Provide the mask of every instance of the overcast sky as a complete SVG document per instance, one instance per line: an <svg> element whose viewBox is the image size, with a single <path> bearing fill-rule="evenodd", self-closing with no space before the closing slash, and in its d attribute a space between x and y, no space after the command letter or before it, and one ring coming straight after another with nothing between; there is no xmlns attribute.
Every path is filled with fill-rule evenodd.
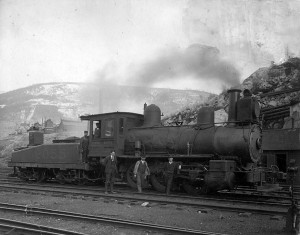
<svg viewBox="0 0 300 235"><path fill-rule="evenodd" d="M114 0L0 0L0 91L7 91L41 82L61 82L109 81L114 83L183 89L195 89L219 93L222 88L235 85L243 80L261 66L268 66L272 60L278 62L287 52L295 56L299 56L300 21L299 20L300 4L298 0L285 1L225 0L201 0L197 1L179 0Z"/></svg>

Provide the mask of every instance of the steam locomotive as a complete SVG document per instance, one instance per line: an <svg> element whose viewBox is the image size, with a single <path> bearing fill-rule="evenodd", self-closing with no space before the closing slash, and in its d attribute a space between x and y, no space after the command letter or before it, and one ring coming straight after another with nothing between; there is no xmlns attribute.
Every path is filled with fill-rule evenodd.
<svg viewBox="0 0 300 235"><path fill-rule="evenodd" d="M100 181L104 179L104 168L101 164L101 160L108 155L111 150L115 149L118 159L118 165L119 179L125 181L132 187L136 187L136 181L133 175L134 164L141 156L145 154L151 172L150 179L143 184L144 188L152 185L155 190L164 191L165 187L163 166L169 156L181 164L181 169L175 174L174 189L181 188L190 193L210 192L225 189L231 189L240 184L262 185L269 182L275 182L276 174L273 169L262 168L259 164L262 152L262 132L259 121L260 109L258 101L250 96L240 97L241 90L233 89L228 91L229 101L228 121L220 126L214 124L214 108L204 107L199 110L196 125L183 125L179 122L167 126L161 125L161 111L159 107L153 104L144 106L144 115L126 112L118 112L81 116L81 121L88 121L89 131L89 147L88 162L83 162L79 149L79 144L74 140L64 140L49 144L43 144L42 138L38 132L29 133L30 144L25 148L14 151L9 166L17 168L19 177L25 180L33 180L40 181L55 179L62 183L68 182L77 183L84 183L88 181ZM100 131L98 136L92 134L96 124Z"/></svg>

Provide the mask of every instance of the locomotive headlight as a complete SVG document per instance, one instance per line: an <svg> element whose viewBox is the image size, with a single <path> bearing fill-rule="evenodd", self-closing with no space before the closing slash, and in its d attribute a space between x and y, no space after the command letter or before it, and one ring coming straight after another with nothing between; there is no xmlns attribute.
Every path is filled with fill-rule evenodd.
<svg viewBox="0 0 300 235"><path fill-rule="evenodd" d="M257 138L256 143L256 145L257 149L261 149L262 145L262 139L261 138Z"/></svg>

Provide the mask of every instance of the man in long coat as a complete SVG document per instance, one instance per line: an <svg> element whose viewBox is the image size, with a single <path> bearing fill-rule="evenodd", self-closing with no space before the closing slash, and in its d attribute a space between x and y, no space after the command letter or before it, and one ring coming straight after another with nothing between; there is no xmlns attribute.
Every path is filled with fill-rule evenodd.
<svg viewBox="0 0 300 235"><path fill-rule="evenodd" d="M109 156L106 157L104 161L106 178L105 185L105 194L109 193L108 192L108 186L110 183L110 189L111 193L115 193L113 190L114 186L115 178L117 171L117 160L116 155L114 150L112 150Z"/></svg>
<svg viewBox="0 0 300 235"><path fill-rule="evenodd" d="M85 136L81 137L80 142L79 150L82 156L82 161L84 162L88 162L88 155L89 151L88 146L89 148L89 142L88 131L84 131L84 135Z"/></svg>

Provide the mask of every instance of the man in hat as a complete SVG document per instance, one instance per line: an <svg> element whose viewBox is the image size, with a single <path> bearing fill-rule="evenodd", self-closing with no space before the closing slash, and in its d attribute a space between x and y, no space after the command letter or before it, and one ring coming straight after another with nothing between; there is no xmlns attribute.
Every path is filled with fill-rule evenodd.
<svg viewBox="0 0 300 235"><path fill-rule="evenodd" d="M88 150L89 144L88 131L84 131L84 135L85 136L81 137L80 142L79 150L82 155L82 161L84 162L88 162L88 158L89 148Z"/></svg>
<svg viewBox="0 0 300 235"><path fill-rule="evenodd" d="M94 133L94 138L100 138L101 136L101 129L99 128L101 128L100 124L100 120L97 124L96 122L96 127Z"/></svg>
<svg viewBox="0 0 300 235"><path fill-rule="evenodd" d="M142 182L146 179L149 174L150 176L150 171L148 167L146 160L145 162L146 156L142 156L140 160L136 162L133 173L137 180L137 184L138 192L141 193L142 193Z"/></svg>
<svg viewBox="0 0 300 235"><path fill-rule="evenodd" d="M103 163L105 166L106 181L105 182L105 194L108 194L108 186L110 183L110 189L111 193L115 193L113 190L115 180L115 176L117 173L117 160L116 155L114 150L113 149L110 153L110 155L105 158Z"/></svg>
<svg viewBox="0 0 300 235"><path fill-rule="evenodd" d="M175 163L172 156L169 156L168 158L168 162L165 163L164 168L164 173L166 185L166 194L169 195L171 190L174 176L174 174L176 174L178 169L181 169L181 165L179 163Z"/></svg>

